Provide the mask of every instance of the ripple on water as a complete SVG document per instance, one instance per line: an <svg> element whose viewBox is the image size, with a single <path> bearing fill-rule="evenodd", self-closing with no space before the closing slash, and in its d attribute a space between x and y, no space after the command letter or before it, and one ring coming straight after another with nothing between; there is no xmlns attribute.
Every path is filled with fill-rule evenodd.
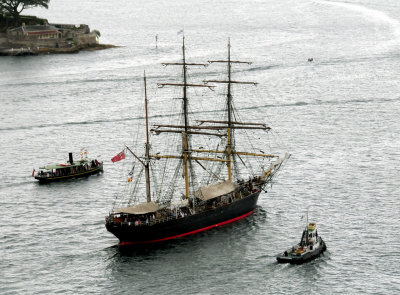
<svg viewBox="0 0 400 295"><path fill-rule="evenodd" d="M117 7L111 2L98 5L88 2L72 0L67 3L72 18L64 22L86 22L103 33L103 40L125 45L117 49L64 56L55 55L2 59L0 81L0 118L1 181L0 186L0 247L1 251L0 294L66 293L209 294L395 294L399 293L397 268L400 263L398 226L400 213L398 177L400 136L398 80L400 67L395 20L400 18L398 1L343 3L324 1L295 3L291 1L241 1L239 6L234 3L169 1L147 1L135 6L127 0ZM254 60L249 67L234 67L233 79L260 82L257 87L233 87L234 104L241 112L241 119L266 120L273 130L264 137L266 147L271 139L284 144L293 156L267 193L261 195L256 212L250 217L235 223L173 242L157 249L121 253L117 246L118 240L104 229L104 218L126 181L129 163L111 163L110 159L127 144L142 140L142 136L133 134L143 125L143 116L136 104L143 99L142 72L147 68L151 123L168 119L181 109L170 107L170 94L177 98L180 93L156 88L156 82L174 81L177 70L160 67L158 63L180 59L181 37L176 19L184 23L188 57L195 62L225 57L226 37L231 36L233 58ZM39 185L30 177L33 167L65 160L69 151L78 153L81 148L88 148L90 156L98 156L106 162L104 175L49 185ZM323 256L307 264L294 266L278 264L274 255L298 242L305 222L300 219L307 207L328 247ZM215 105L225 100L224 87L218 87L214 92L193 92L189 88L191 107L199 117L216 117ZM35 10L31 13L51 19L65 20L66 1L55 1L48 10ZM221 79L222 66L211 65L205 69L191 70L190 80ZM158 137L152 137L154 148L163 141ZM159 37L158 49L153 48L156 33Z"/></svg>

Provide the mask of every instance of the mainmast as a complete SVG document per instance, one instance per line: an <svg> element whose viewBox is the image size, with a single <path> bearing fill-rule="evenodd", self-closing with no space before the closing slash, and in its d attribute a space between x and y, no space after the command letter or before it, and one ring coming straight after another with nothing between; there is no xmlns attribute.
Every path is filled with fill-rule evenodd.
<svg viewBox="0 0 400 295"><path fill-rule="evenodd" d="M183 44L182 48L183 60L183 83L184 81L183 90L183 104L184 120L185 130L183 133L183 154L184 158L185 180L185 188L186 198L189 199L189 189L190 185L189 172L189 146L188 127L189 123L188 122L188 113L187 84L187 70L185 54L185 50L184 35L183 37Z"/></svg>
<svg viewBox="0 0 400 295"><path fill-rule="evenodd" d="M182 52L183 56L182 63L163 63L163 65L178 65L182 66L183 70L183 84L177 83L165 83L159 84L160 87L169 86L178 86L183 87L183 98L182 96L183 103L184 125L184 131L182 131L183 138L182 143L183 148L182 153L184 163L185 181L185 188L186 198L189 199L190 178L189 173L189 163L191 159L190 143L189 134L192 133L190 130L188 112L188 108L187 87L212 87L207 85L189 84L187 82L187 66L207 66L207 64L189 63L186 62L185 51L185 39L183 35L183 39ZM172 158L174 156L166 156ZM168 132L175 132L170 130Z"/></svg>
<svg viewBox="0 0 400 295"><path fill-rule="evenodd" d="M226 149L228 161L227 163L228 167L228 178L231 183L232 181L232 161L234 147L232 144L233 142L232 115L233 117L232 104L231 86L233 83L242 84L251 84L255 85L258 84L254 82L232 81L231 76L232 69L231 65L234 63L238 64L242 63L247 64L251 64L251 62L239 61L232 61L230 51L231 50L230 39L228 39L228 60L219 60L209 61L209 63L227 63L228 76L228 80L224 81L216 80L210 80L205 82L223 83L227 83L227 125L227 144Z"/></svg>
<svg viewBox="0 0 400 295"><path fill-rule="evenodd" d="M183 103L184 117L185 131L186 135L188 131L188 124L189 126L188 119L188 108L187 89L187 68L185 54L185 49L184 36L183 38L183 44L182 48L183 64L182 62L183 70Z"/></svg>
<svg viewBox="0 0 400 295"><path fill-rule="evenodd" d="M230 39L228 39L228 62L227 60L228 68L228 79L227 100L227 106L228 118L227 139L227 144L228 166L228 178L231 183L232 181L232 164L231 160L232 156L231 150L232 144L231 130L232 124L232 118L231 120L232 112L231 110L232 106L231 85L231 67L230 50L231 46L230 45Z"/></svg>
<svg viewBox="0 0 400 295"><path fill-rule="evenodd" d="M232 100L231 93L231 67L230 50L231 46L230 43L230 39L228 39L228 58L227 62L228 66L228 74L227 101L228 120L228 131L230 131L232 119L231 121L231 106L232 108L231 101ZM228 135L228 142L230 137Z"/></svg>
<svg viewBox="0 0 400 295"><path fill-rule="evenodd" d="M150 178L150 149L149 134L148 113L148 103L147 94L146 79L146 75L144 71L144 82L145 102L146 122L146 142L145 163L145 169L146 185L146 189L147 203L151 202Z"/></svg>

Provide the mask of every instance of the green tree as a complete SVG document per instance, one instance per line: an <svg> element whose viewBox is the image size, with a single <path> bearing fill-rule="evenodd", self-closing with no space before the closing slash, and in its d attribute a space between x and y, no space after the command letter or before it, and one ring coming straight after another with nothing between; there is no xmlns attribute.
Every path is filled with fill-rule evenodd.
<svg viewBox="0 0 400 295"><path fill-rule="evenodd" d="M10 14L13 18L15 26L18 26L20 22L20 15L23 10L28 8L37 7L43 7L47 9L50 0L0 0L0 13L6 13Z"/></svg>
<svg viewBox="0 0 400 295"><path fill-rule="evenodd" d="M0 2L0 19L6 12L2 5L2 2Z"/></svg>

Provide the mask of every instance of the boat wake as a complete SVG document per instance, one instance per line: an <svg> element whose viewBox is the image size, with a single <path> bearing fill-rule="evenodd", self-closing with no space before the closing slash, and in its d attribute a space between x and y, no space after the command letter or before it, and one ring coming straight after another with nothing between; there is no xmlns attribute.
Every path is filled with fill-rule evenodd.
<svg viewBox="0 0 400 295"><path fill-rule="evenodd" d="M2 185L1 183L0 185L0 189L10 188L15 187L21 187L29 185L32 185L32 181L31 180L29 176L29 178L23 177L24 178L20 178L18 182L7 182L7 180L3 181ZM20 180L22 179L27 179L25 180Z"/></svg>
<svg viewBox="0 0 400 295"><path fill-rule="evenodd" d="M316 2L321 4L325 4L339 7L358 13L369 21L381 25L386 25L390 27L392 31L394 38L393 40L389 41L390 45L400 44L400 23L398 20L391 17L382 11L366 7L358 4L354 4L345 2L334 1L322 0L317 0Z"/></svg>
<svg viewBox="0 0 400 295"><path fill-rule="evenodd" d="M5 128L0 128L0 131L34 130L33 129L41 128L62 127L74 125L92 125L108 123L125 122L140 120L145 118L140 116L138 117L130 117L106 119L86 121L64 122L52 124L45 124L26 126L20 126ZM350 99L352 100L340 101L336 100L324 101L313 101L307 102L301 101L293 103L281 104L275 104L255 105L250 107L246 107L238 108L237 109L242 111L247 110L270 108L295 107L299 107L317 105L336 105L351 104L355 103L357 104L370 103L376 101L376 99ZM168 114L158 115L149 116L149 118L162 118L173 117L177 115L177 113ZM213 110L211 111L203 111L193 112L193 114L197 114L218 113L222 110ZM400 98L392 99L385 99L380 99L382 103L396 101Z"/></svg>

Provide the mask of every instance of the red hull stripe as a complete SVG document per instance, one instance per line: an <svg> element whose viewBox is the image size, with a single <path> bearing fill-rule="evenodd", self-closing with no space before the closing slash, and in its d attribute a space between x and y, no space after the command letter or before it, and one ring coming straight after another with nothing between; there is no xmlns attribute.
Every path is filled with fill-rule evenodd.
<svg viewBox="0 0 400 295"><path fill-rule="evenodd" d="M254 212L254 208L253 210L245 214L235 218L216 224L202 228L189 232L173 236L160 239L147 241L133 242L120 242L119 246L143 244L160 242L178 238L208 230L216 227L231 223L244 218L250 215Z"/></svg>

